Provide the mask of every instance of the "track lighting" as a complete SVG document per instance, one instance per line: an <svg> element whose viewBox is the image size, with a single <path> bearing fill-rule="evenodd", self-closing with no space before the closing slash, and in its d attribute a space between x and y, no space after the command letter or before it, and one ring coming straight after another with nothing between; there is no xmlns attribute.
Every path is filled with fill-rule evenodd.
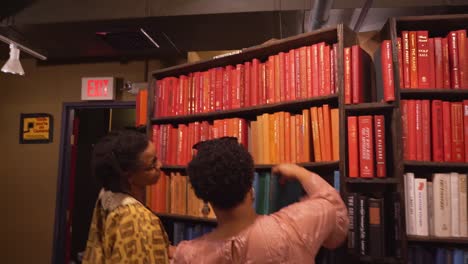
<svg viewBox="0 0 468 264"><path fill-rule="evenodd" d="M21 64L19 60L19 56L20 52L18 48L15 44L10 44L10 56L8 60L2 68L1 70L2 72L15 74L24 75L24 71Z"/></svg>

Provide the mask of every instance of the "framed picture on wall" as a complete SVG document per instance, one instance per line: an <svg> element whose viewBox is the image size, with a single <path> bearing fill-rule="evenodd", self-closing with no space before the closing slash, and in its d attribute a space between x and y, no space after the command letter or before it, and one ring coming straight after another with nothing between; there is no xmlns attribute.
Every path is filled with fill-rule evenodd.
<svg viewBox="0 0 468 264"><path fill-rule="evenodd" d="M38 144L51 143L53 140L53 119L52 115L45 113L20 113L20 123L19 144Z"/></svg>

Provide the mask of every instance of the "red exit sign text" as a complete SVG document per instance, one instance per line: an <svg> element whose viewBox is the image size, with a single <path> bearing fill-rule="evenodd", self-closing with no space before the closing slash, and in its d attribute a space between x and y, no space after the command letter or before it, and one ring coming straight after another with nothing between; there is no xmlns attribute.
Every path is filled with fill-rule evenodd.
<svg viewBox="0 0 468 264"><path fill-rule="evenodd" d="M115 100L115 86L114 77L85 77L87 78L82 78L81 97L82 100Z"/></svg>

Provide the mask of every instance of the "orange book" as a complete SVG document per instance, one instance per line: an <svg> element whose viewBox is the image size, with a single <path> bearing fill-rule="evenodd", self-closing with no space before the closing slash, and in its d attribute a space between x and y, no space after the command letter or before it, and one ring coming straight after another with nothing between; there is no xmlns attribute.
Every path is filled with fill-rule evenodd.
<svg viewBox="0 0 468 264"><path fill-rule="evenodd" d="M266 113L262 115L262 122L263 130L261 134L262 139L263 143L263 150L264 158L263 163L265 164L269 164L271 163L270 156L269 154L271 150L270 149L270 129L269 114Z"/></svg>
<svg viewBox="0 0 468 264"><path fill-rule="evenodd" d="M258 121L255 120L250 122L250 133L249 140L250 138L249 147L249 151L251 154L254 160L254 164L258 164L259 160L257 148L257 127Z"/></svg>
<svg viewBox="0 0 468 264"><path fill-rule="evenodd" d="M308 97L313 97L313 77L312 66L313 62L312 55L312 46L307 46L306 49L306 71L307 87L307 91Z"/></svg>
<svg viewBox="0 0 468 264"><path fill-rule="evenodd" d="M186 216L187 212L187 176L184 176L179 173L178 172L180 183L180 213Z"/></svg>
<svg viewBox="0 0 468 264"><path fill-rule="evenodd" d="M313 143L314 153L314 161L318 162L323 161L321 152L320 137L319 128L318 111L317 107L313 107L310 109L311 117L312 138Z"/></svg>
<svg viewBox="0 0 468 264"><path fill-rule="evenodd" d="M290 122L290 118L291 116L289 112L285 112L284 115L284 131L285 135L284 140L285 150L284 161L287 162L291 162L291 139Z"/></svg>
<svg viewBox="0 0 468 264"><path fill-rule="evenodd" d="M278 74L279 76L279 86L280 102L282 102L287 101L286 86L286 74L287 56L284 52L280 52L278 56L279 66Z"/></svg>
<svg viewBox="0 0 468 264"><path fill-rule="evenodd" d="M324 143L323 147L325 150L325 155L326 155L324 159L329 161L333 160L333 152L332 137L331 118L330 109L328 104L324 104L326 105L323 105L323 112L324 132Z"/></svg>
<svg viewBox="0 0 468 264"><path fill-rule="evenodd" d="M139 117L140 124L138 125L146 125L147 121L148 96L148 90L146 89L140 91L140 104L141 102L140 111L140 119Z"/></svg>
<svg viewBox="0 0 468 264"><path fill-rule="evenodd" d="M348 177L353 177L351 178L359 177L359 150L358 137L358 133L357 116L348 116L347 120L347 124L348 134L347 132L348 140L348 145L347 143L348 151L348 166L349 170L348 173Z"/></svg>
<svg viewBox="0 0 468 264"><path fill-rule="evenodd" d="M293 163L300 162L296 159L297 147L298 143L296 137L296 119L295 115L290 115L290 130L291 150L290 154L291 158L291 163Z"/></svg>
<svg viewBox="0 0 468 264"><path fill-rule="evenodd" d="M276 98L275 91L275 74L274 76L275 70L275 62L274 64L275 59L275 55L271 55L273 56L269 56L267 62L265 63L266 65L266 81L267 79L266 103L274 103Z"/></svg>
<svg viewBox="0 0 468 264"><path fill-rule="evenodd" d="M265 164L264 150L263 137L263 119L261 115L256 117L257 118L256 139L255 137L256 142L255 145L257 146L257 150L258 156L257 164Z"/></svg>
<svg viewBox="0 0 468 264"><path fill-rule="evenodd" d="M279 162L278 158L279 146L279 119L277 113L275 113L269 115L270 135L269 133L270 143L270 161L273 165Z"/></svg>
<svg viewBox="0 0 468 264"><path fill-rule="evenodd" d="M303 150L304 150L302 145L304 142L302 127L303 123L302 115L295 115L296 124L295 135L295 136L297 140L296 147L296 159L298 163L303 162L304 162L304 155Z"/></svg>
<svg viewBox="0 0 468 264"><path fill-rule="evenodd" d="M331 120L332 140L332 149L333 151L332 158L334 161L338 161L340 159L339 154L339 150L340 148L339 143L340 139L339 134L339 109L337 108L333 108L335 109L331 109Z"/></svg>
<svg viewBox="0 0 468 264"><path fill-rule="evenodd" d="M321 153L322 161L329 161L330 159L329 160L330 155L328 147L325 144L325 128L323 114L323 107L319 107L318 110L318 121L319 137L321 149Z"/></svg>
<svg viewBox="0 0 468 264"><path fill-rule="evenodd" d="M153 199L152 204L152 208L155 212L166 213L167 210L166 205L166 182L167 178L164 173L161 173L161 175L157 183L156 183L152 189L152 193Z"/></svg>
<svg viewBox="0 0 468 264"><path fill-rule="evenodd" d="M169 180L170 192L170 202L169 213L173 213L172 214L176 213L175 206L176 197L175 196L176 192L175 185L175 175L174 173L170 173Z"/></svg>
<svg viewBox="0 0 468 264"><path fill-rule="evenodd" d="M285 130L285 112L281 111L283 112L276 113L278 114L279 121L278 125L279 133L279 158L278 162L285 162L286 151L285 150L285 142L287 141L285 135L286 135Z"/></svg>
<svg viewBox="0 0 468 264"><path fill-rule="evenodd" d="M310 117L309 110L305 108L302 112L302 118L303 140L303 161L305 162L309 162L311 161L310 152L311 154L311 149L310 124Z"/></svg>
<svg viewBox="0 0 468 264"><path fill-rule="evenodd" d="M418 88L418 78L417 51L417 32L415 31L410 31L409 34L409 40L410 60L410 88Z"/></svg>
<svg viewBox="0 0 468 264"><path fill-rule="evenodd" d="M300 84L301 98L304 99L308 97L308 93L307 76L307 50L305 46L300 48L299 47L300 65Z"/></svg>

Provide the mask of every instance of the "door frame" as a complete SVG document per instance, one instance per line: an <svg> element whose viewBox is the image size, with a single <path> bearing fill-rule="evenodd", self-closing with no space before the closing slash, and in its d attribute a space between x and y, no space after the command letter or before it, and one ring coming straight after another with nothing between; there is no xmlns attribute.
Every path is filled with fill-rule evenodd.
<svg viewBox="0 0 468 264"><path fill-rule="evenodd" d="M65 254L67 218L67 209L69 202L70 164L71 146L69 143L73 130L73 117L76 110L86 109L125 108L136 108L136 101L98 101L96 102L64 102L62 106L62 112L60 132L59 157L56 192L56 205L55 210L52 259L51 263L56 264L63 264L65 259Z"/></svg>

